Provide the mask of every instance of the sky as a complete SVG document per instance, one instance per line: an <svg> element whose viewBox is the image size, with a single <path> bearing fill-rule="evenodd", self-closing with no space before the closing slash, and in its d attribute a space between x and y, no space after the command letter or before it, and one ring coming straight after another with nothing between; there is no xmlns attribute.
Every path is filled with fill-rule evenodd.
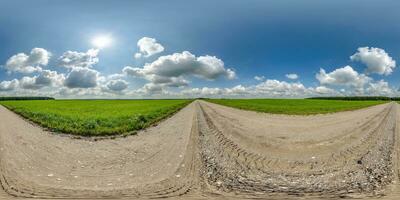
<svg viewBox="0 0 400 200"><path fill-rule="evenodd" d="M399 1L393 0L374 1L370 0L342 0L330 1L308 0L301 1L295 0L270 1L266 0L178 1L148 1L76 0L1 0L0 8L0 96L50 96L58 98L176 98L199 97L254 98L299 98L315 96L363 96L372 95L399 96L400 81L396 60L400 59L400 22Z"/></svg>

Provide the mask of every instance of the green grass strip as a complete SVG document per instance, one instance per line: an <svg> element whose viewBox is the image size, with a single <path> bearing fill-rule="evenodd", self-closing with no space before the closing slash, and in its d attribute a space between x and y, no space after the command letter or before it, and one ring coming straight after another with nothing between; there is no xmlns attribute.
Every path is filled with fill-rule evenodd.
<svg viewBox="0 0 400 200"><path fill-rule="evenodd" d="M354 101L332 100L325 100L303 99L208 99L207 101L214 103L236 108L261 112L279 114L302 115L322 114L343 111L354 110L389 102L387 101Z"/></svg>
<svg viewBox="0 0 400 200"><path fill-rule="evenodd" d="M52 131L83 136L106 136L128 134L145 128L171 115L187 105L192 101L190 100L42 100L35 101L4 101L0 102L4 106L18 114Z"/></svg>

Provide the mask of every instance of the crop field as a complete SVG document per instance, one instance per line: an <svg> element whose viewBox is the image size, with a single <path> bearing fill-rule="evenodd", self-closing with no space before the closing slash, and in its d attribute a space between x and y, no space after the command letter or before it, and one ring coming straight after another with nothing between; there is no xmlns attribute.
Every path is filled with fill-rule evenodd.
<svg viewBox="0 0 400 200"><path fill-rule="evenodd" d="M188 104L191 100L42 100L38 101L8 101L0 102L0 104L34 122L53 131L78 135L89 136L102 136L109 135L124 134L145 128L154 123L169 116Z"/></svg>
<svg viewBox="0 0 400 200"><path fill-rule="evenodd" d="M206 101L227 106L246 110L250 110L260 112L279 114L309 115L312 114L321 114L337 112L342 111L354 110L384 103L386 103L389 101L354 101L332 100L299 99L210 99Z"/></svg>

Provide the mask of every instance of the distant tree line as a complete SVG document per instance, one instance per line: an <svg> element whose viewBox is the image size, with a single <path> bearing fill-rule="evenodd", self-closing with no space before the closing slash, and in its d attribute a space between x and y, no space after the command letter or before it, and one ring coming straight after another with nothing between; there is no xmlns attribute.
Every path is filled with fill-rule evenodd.
<svg viewBox="0 0 400 200"><path fill-rule="evenodd" d="M26 97L0 97L0 101L16 100L54 100L54 98L50 97L36 97L38 96L32 97L28 97L28 96Z"/></svg>
<svg viewBox="0 0 400 200"><path fill-rule="evenodd" d="M376 100L393 101L399 101L400 99L400 97L394 97L376 96L345 96L341 97L316 97L306 98L309 99L313 99L330 100L349 100L347 101L356 100L360 101L365 100Z"/></svg>

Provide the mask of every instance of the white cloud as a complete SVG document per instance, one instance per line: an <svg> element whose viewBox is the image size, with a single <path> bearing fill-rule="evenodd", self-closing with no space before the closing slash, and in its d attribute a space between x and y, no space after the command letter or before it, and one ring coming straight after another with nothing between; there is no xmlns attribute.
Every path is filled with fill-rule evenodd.
<svg viewBox="0 0 400 200"><path fill-rule="evenodd" d="M63 81L65 80L64 74L58 74L56 71L44 70L39 73L41 74L32 77L24 76L19 82L19 84L20 88L25 89L36 90L40 89L44 87L57 86L61 86Z"/></svg>
<svg viewBox="0 0 400 200"><path fill-rule="evenodd" d="M323 94L330 95L337 95L340 93L335 90L324 86L319 86L317 87L316 87L314 91L315 91L315 93L323 95Z"/></svg>
<svg viewBox="0 0 400 200"><path fill-rule="evenodd" d="M107 85L106 85L108 89L112 91L116 91L118 92L123 90L127 88L128 86L128 82L121 79L116 79L118 80L112 80L107 83Z"/></svg>
<svg viewBox="0 0 400 200"><path fill-rule="evenodd" d="M164 51L164 47L161 44L157 43L157 40L153 38L146 37L142 37L137 43L140 53L137 53L133 56L136 58L141 58L142 56L147 57L157 54Z"/></svg>
<svg viewBox="0 0 400 200"><path fill-rule="evenodd" d="M142 54L140 53L135 53L134 56L134 58L138 59L142 57Z"/></svg>
<svg viewBox="0 0 400 200"><path fill-rule="evenodd" d="M179 87L188 85L189 81L185 78L192 76L207 80L214 80L220 77L224 77L228 79L232 79L236 77L235 72L231 69L226 69L223 61L213 56L203 56L197 57L189 52L184 50L184 52L160 57L152 63L148 63L142 68L136 68L127 66L122 70L125 74L136 77L144 78L152 83L151 88L155 88L154 84L163 87Z"/></svg>
<svg viewBox="0 0 400 200"><path fill-rule="evenodd" d="M36 84L36 78L38 77L28 77L27 76L23 77L20 81L20 87L23 89L28 89L35 90L39 89L43 87L43 85L40 85Z"/></svg>
<svg viewBox="0 0 400 200"><path fill-rule="evenodd" d="M64 74L59 74L58 72L54 71L47 70L43 70L37 77L36 80L36 84L48 86L61 86L65 79Z"/></svg>
<svg viewBox="0 0 400 200"><path fill-rule="evenodd" d="M226 93L229 95L243 95L248 93L247 88L241 85L237 85L237 86L232 87L234 88L229 88L225 89Z"/></svg>
<svg viewBox="0 0 400 200"><path fill-rule="evenodd" d="M299 83L289 83L284 81L274 80L269 80L269 79L265 81L256 85L252 85L247 87L240 85L235 86L231 88L207 88L209 87L187 89L183 90L182 94L192 97L231 97L240 98L244 97L251 98L261 98L274 97L272 98L281 97L304 97L311 96L316 94L313 88L306 88L303 84Z"/></svg>
<svg viewBox="0 0 400 200"><path fill-rule="evenodd" d="M391 74L396 66L396 61L391 58L383 49L377 48L362 47L358 48L358 52L349 58L353 61L359 61L366 65L367 67L366 73L375 73L383 75L387 75Z"/></svg>
<svg viewBox="0 0 400 200"><path fill-rule="evenodd" d="M110 91L106 88L101 87L83 88L71 88L63 87L51 96L66 98L75 98L73 99L80 98L120 98L125 94L123 93Z"/></svg>
<svg viewBox="0 0 400 200"><path fill-rule="evenodd" d="M395 89L393 89L389 86L388 82L384 81L385 80L381 80L374 83L369 83L369 85L366 90L366 91L368 95L379 96L394 96L395 94Z"/></svg>
<svg viewBox="0 0 400 200"><path fill-rule="evenodd" d="M254 79L258 81L262 81L265 80L265 76L254 76Z"/></svg>
<svg viewBox="0 0 400 200"><path fill-rule="evenodd" d="M97 49L90 49L86 52L82 52L70 51L65 52L63 55L58 58L58 64L63 67L67 68L82 67L91 67L99 61L98 56L99 50Z"/></svg>
<svg viewBox="0 0 400 200"><path fill-rule="evenodd" d="M71 71L67 76L64 82L64 85L69 88L89 88L96 87L99 75L99 74L100 73L95 70L88 68L76 67L71 70Z"/></svg>
<svg viewBox="0 0 400 200"><path fill-rule="evenodd" d="M5 67L8 72L12 72L29 73L37 72L42 70L41 66L46 66L51 56L51 53L46 50L42 48L33 48L28 56L24 53L19 53L15 55L14 55L7 60Z"/></svg>
<svg viewBox="0 0 400 200"><path fill-rule="evenodd" d="M110 80L120 79L125 77L125 74L121 74L117 73L118 74L112 74L107 76L107 79Z"/></svg>
<svg viewBox="0 0 400 200"><path fill-rule="evenodd" d="M293 73L289 74L284 75L289 79L294 80L299 78L300 77L296 74Z"/></svg>
<svg viewBox="0 0 400 200"><path fill-rule="evenodd" d="M320 69L320 72L316 74L316 77L320 84L325 85L349 86L360 88L364 86L364 85L372 80L371 78L363 74L360 74L356 71L350 66L344 66L346 67L339 68L329 73L326 73L324 69Z"/></svg>
<svg viewBox="0 0 400 200"><path fill-rule="evenodd" d="M307 88L301 83L290 83L283 81L275 80L271 80L269 79L255 86L254 87L254 92L258 95L263 95L271 97L277 97L281 96L292 97L306 96L309 92Z"/></svg>
<svg viewBox="0 0 400 200"><path fill-rule="evenodd" d="M400 94L384 80L376 81L365 74L356 72L351 66L345 66L327 73L323 68L315 76L321 85L313 87L306 87L300 82L267 79L263 76L255 76L254 80L261 81L253 85L238 85L226 88L212 87L189 88L190 80L195 77L200 79L213 81L220 78L233 79L237 77L234 70L225 66L222 60L214 56L197 56L187 51L159 57L154 61L146 64L142 67L126 67L118 74L102 75L92 67L98 63L98 49L91 49L85 52L66 51L58 60L59 65L68 69L66 74L41 68L47 66L51 55L46 49L34 48L29 55L19 53L9 58L4 68L9 72L36 73L31 76L25 76L19 79L0 82L0 94L33 95L39 95L75 98L158 98L191 97L272 98L298 98L314 96L359 95L377 95L394 96ZM351 56L351 60L361 62L367 65L366 73L375 73L387 75L392 73L396 63L383 49L364 47L358 49L358 52ZM137 43L140 51L137 55L147 57L161 52L165 49L152 38L143 38ZM129 89L129 82L125 80L129 76L141 78L148 81L140 89ZM293 73L284 75L289 79L296 80L299 76Z"/></svg>
<svg viewBox="0 0 400 200"><path fill-rule="evenodd" d="M14 79L10 81L4 81L0 82L0 91L9 91L13 90L17 88L19 84L19 81L16 79Z"/></svg>
<svg viewBox="0 0 400 200"><path fill-rule="evenodd" d="M183 90L182 93L183 94L186 96L195 97L213 97L221 95L225 94L224 93L224 89L216 88L202 87L204 88L195 88Z"/></svg>
<svg viewBox="0 0 400 200"><path fill-rule="evenodd" d="M127 66L125 67L124 67L122 71L124 74L136 77L141 77L145 75L142 70L141 68Z"/></svg>
<svg viewBox="0 0 400 200"><path fill-rule="evenodd" d="M138 92L143 94L148 95L160 94L165 93L165 86L163 85L151 83L148 83L143 86L143 87L138 90Z"/></svg>

